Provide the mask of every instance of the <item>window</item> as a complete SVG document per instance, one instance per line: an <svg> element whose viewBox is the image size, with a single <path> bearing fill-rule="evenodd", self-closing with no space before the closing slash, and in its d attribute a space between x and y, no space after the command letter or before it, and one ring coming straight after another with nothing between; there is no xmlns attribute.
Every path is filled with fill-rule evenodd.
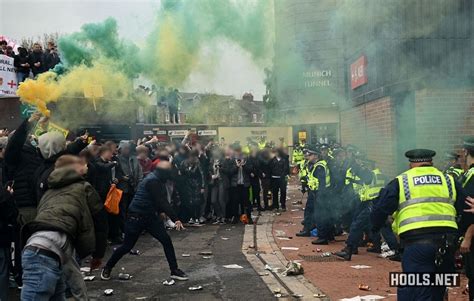
<svg viewBox="0 0 474 301"><path fill-rule="evenodd" d="M258 114L254 113L252 115L252 123L257 123L258 121L257 115Z"/></svg>
<svg viewBox="0 0 474 301"><path fill-rule="evenodd" d="M243 121L243 117L244 116L240 115L238 117L238 122L242 122Z"/></svg>
<svg viewBox="0 0 474 301"><path fill-rule="evenodd" d="M170 121L170 114L168 111L165 115L165 121L168 122Z"/></svg>

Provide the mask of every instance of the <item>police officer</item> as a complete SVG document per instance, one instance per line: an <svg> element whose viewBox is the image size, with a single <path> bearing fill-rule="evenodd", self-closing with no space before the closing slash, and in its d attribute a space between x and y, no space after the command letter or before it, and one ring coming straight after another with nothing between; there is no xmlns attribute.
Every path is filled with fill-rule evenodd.
<svg viewBox="0 0 474 301"><path fill-rule="evenodd" d="M261 136L259 141L257 145L259 150L264 150L266 148L267 144L267 142L265 136Z"/></svg>
<svg viewBox="0 0 474 301"><path fill-rule="evenodd" d="M462 188L454 180L452 176L444 174L433 166L432 159L436 153L427 149L415 149L404 153L410 162L410 169L400 175L389 183L380 193L379 201L375 203L371 214L372 230L377 231L385 224L388 216L395 214L394 227L399 235L404 252L402 259L402 272L447 273L454 272L454 246L457 228L456 218L457 212L462 212L464 199L461 195ZM398 287L398 300L443 300L446 291L445 287L432 286L422 287Z"/></svg>
<svg viewBox="0 0 474 301"><path fill-rule="evenodd" d="M351 167L347 170L346 177L346 184L351 185L354 192L353 197L357 199L358 203L355 211L353 217L348 238L346 242L346 248L334 254L349 261L351 260L352 254L358 254L358 249L359 243L363 236L365 230L371 231L368 227L370 220L370 215L369 211L370 205L370 201L376 198L377 196L376 192L371 192L369 185L374 182L374 173L364 165L362 160L364 157L362 153L358 152L354 155L354 162Z"/></svg>
<svg viewBox="0 0 474 301"><path fill-rule="evenodd" d="M458 162L459 157L460 157L457 153L453 152L448 152L446 153L445 154L445 162L443 172L453 176L454 179L457 180L463 175L464 171L461 166Z"/></svg>
<svg viewBox="0 0 474 301"><path fill-rule="evenodd" d="M308 192L306 205L304 211L303 230L296 234L296 236L303 237L307 237L311 236L310 230L311 231L313 227L314 201L315 193L308 188L308 176L310 172L314 169L317 162L317 156L316 152L311 150L305 149L304 152L304 160L300 161L299 170L299 175L301 186L301 190L303 194Z"/></svg>
<svg viewBox="0 0 474 301"><path fill-rule="evenodd" d="M311 161L313 162L311 166L308 166L308 187L310 191L309 194L312 194L314 199L313 218L312 222L317 225L318 235L318 239L312 242L312 244L322 245L326 245L334 238L334 234L332 222L332 214L331 205L329 201L329 188L331 184L330 172L326 161L321 158L321 152L317 149L313 149L308 151L310 154Z"/></svg>
<svg viewBox="0 0 474 301"><path fill-rule="evenodd" d="M304 158L304 150L306 147L306 142L303 138L303 140L301 140L299 144L297 144L293 147L292 158L292 164L297 165L299 165L302 160L303 162Z"/></svg>
<svg viewBox="0 0 474 301"><path fill-rule="evenodd" d="M379 232L372 233L371 239L372 239L373 246L366 249L368 252L377 253L381 253L381 235L383 236L388 246L392 252L391 257L397 254L399 247L397 239L390 225L386 224L385 226L381 228ZM371 212L371 208L374 202L378 199L379 194L382 188L385 186L387 177L381 173L380 169L375 166L375 162L369 160L370 168L372 169L373 177L372 181L366 188L364 192L364 199L372 203L371 205L369 202L369 209ZM368 226L370 224L370 220L366 222L368 222Z"/></svg>
<svg viewBox="0 0 474 301"><path fill-rule="evenodd" d="M460 250L463 255L466 275L469 280L469 300L474 300L474 246L472 243L472 238L474 235L474 225L472 221L467 221L466 218L461 225L460 234L465 233L463 241L461 243ZM462 184L465 194L470 197L471 204L474 197L474 137L469 137L464 140L463 147L463 153L465 161L465 165L468 169L463 175L460 180ZM469 212L474 212L474 210L470 208Z"/></svg>

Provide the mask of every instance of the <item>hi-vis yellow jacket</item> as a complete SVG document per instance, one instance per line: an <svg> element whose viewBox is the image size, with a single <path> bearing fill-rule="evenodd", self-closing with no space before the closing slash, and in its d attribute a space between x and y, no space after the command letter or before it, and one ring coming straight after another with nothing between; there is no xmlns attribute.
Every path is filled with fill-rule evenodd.
<svg viewBox="0 0 474 301"><path fill-rule="evenodd" d="M456 210L454 206L456 198L456 193L454 180L451 175L445 174L433 167L429 166L422 166L413 168L403 173L397 177L399 184L399 204L398 211L394 215L395 219L393 227L397 229L398 235L411 230L432 227L449 227L457 229L456 216Z"/></svg>

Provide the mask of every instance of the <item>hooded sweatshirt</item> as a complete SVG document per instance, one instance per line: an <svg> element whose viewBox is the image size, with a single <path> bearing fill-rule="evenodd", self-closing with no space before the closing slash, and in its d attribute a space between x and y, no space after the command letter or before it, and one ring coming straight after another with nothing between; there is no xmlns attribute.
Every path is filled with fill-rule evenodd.
<svg viewBox="0 0 474 301"><path fill-rule="evenodd" d="M29 235L39 231L52 231L65 233L72 243L80 257L84 257L92 253L96 247L96 240L93 216L99 214L104 207L97 193L89 183L73 169L65 167L63 168L55 169L48 178L48 184L50 188L44 195L38 206L38 213L34 221L28 223L25 227L23 239L27 239Z"/></svg>

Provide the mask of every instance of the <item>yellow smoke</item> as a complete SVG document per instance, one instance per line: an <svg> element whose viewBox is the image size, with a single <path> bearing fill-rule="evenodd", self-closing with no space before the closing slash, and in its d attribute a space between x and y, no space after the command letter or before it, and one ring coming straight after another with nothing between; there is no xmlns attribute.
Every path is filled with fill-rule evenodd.
<svg viewBox="0 0 474 301"><path fill-rule="evenodd" d="M59 86L56 80L57 75L53 72L45 72L47 73L40 74L36 80L28 79L20 84L17 91L17 95L21 98L23 102L36 106L41 113L46 116L50 116L50 111L48 110L46 105L50 102L55 101L59 98L61 94Z"/></svg>
<svg viewBox="0 0 474 301"><path fill-rule="evenodd" d="M58 75L53 72L47 72L42 74L35 80L29 79L19 85L17 94L23 102L36 106L41 113L46 116L51 115L46 105L51 102L55 102L59 100L63 97L84 97L84 91L93 86L101 86L105 98L121 100L127 99L133 87L131 82L125 75L114 68L114 62L110 60L102 60L91 66L80 65L73 68L63 75ZM77 108L79 110L86 108Z"/></svg>
<svg viewBox="0 0 474 301"><path fill-rule="evenodd" d="M154 61L159 63L157 67L156 65L154 74L155 80L165 86L176 86L182 83L187 77L191 71L197 64L197 56L193 49L192 49L185 44L190 41L186 41L185 37L182 31L182 27L178 23L181 21L167 15L160 25L158 33L159 39L156 41L154 57Z"/></svg>

